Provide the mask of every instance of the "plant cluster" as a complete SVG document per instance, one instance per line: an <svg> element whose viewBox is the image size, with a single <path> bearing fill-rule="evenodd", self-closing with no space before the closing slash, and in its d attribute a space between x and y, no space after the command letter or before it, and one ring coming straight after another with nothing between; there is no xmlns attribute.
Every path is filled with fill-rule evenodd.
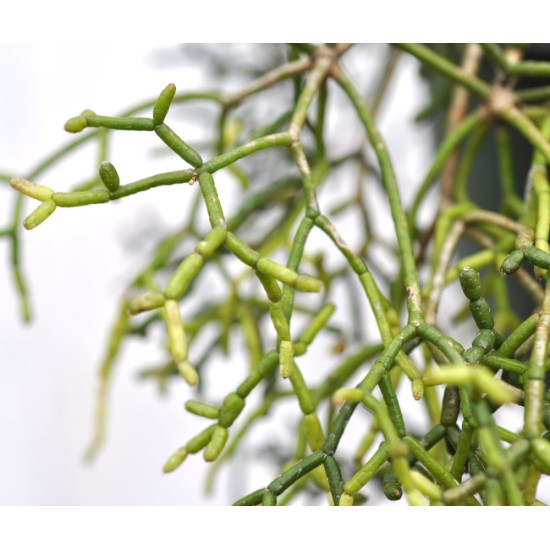
<svg viewBox="0 0 550 550"><path fill-rule="evenodd" d="M268 416L278 402L295 399L301 412L293 450L288 451L280 473L271 482L237 501L237 505L282 505L304 490L326 492L332 505L358 505L371 480L380 480L387 499L406 497L411 505L541 505L537 491L541 477L550 474L550 395L545 385L550 331L550 189L547 170L550 157L550 86L518 90L519 79L550 79L550 63L524 60L527 45L466 44L460 66L430 48L419 44L393 44L370 107L342 65L352 45L289 45L289 59L235 93L207 92L178 93L171 83L155 99L113 118L87 110L66 122L65 129L73 134L92 129L50 157L25 178L11 177L11 186L19 192L11 225L1 233L12 245L12 267L25 318L31 316L19 259L20 225L33 230L60 208L106 203L167 184L199 187L183 227L162 239L143 269L132 278L129 292L122 297L100 371L95 434L87 454L93 456L104 439L108 388L121 346L130 336L146 336L151 325L164 324L167 338L167 363L141 374L162 384L180 377L200 390L200 398L184 404L189 413L209 419L208 425L169 456L163 470L171 473L191 455L201 452L215 471L232 456L253 425ZM445 136L408 210L403 205L391 156L374 117L403 51L452 83ZM188 167L122 184L114 166L106 157L109 138L113 130L151 132ZM201 379L213 350L227 351L231 332L241 332L250 364L247 376L218 403L211 403ZM219 108L214 152L207 160L165 122L172 104L209 101ZM39 184L42 173L84 143L95 139L101 152L97 176L69 192L56 191ZM487 134L494 129L497 141L502 200L499 211L488 211L475 204L468 193L472 165ZM326 123L332 89L343 90L365 134L351 153L335 158L327 144ZM233 111L252 97L285 81L293 82L293 99L282 114L244 136ZM458 280L466 300L455 322L470 315L478 330L471 344L465 347L436 321L443 289ZM336 367L319 366L325 378L314 385L300 364L322 331L339 336ZM292 162L290 173L257 186L240 163L264 150L275 151ZM364 189L367 174L377 179L389 204L397 246L385 241L371 222L372 204ZM360 173L353 197L324 211L316 195L344 165ZM364 324L363 304L368 304L376 320L376 334L351 331L332 315L339 306L335 290L341 285L351 290L355 328ZM513 173L514 154L509 131L519 132L532 146L532 163L523 197L518 192ZM357 407L369 410L368 425L352 460L339 452L339 443ZM217 192L216 173L225 169L241 183L243 196L237 211L227 216ZM425 433L413 433L396 389L405 383L431 424ZM316 230L326 235L344 262L336 268L327 268L322 255L307 254L308 237ZM337 230L335 218L359 212L362 246L352 250ZM428 193L441 180L440 201L433 224L421 228L417 215ZM194 295L194 284L211 269L223 280L221 297ZM534 312L522 321L510 306L511 280L517 281ZM506 428L495 418L502 407L522 407L524 424L519 431ZM201 357L191 362L194 342L208 329L216 335ZM390 285L386 266L371 252L377 248L397 261ZM454 261L456 250L467 239L479 250ZM23 196L38 200L39 206L22 221ZM482 57L491 67L490 83L477 77ZM198 220L204 204L211 229L201 233ZM277 214L266 232L259 218L269 211ZM226 267L235 257L243 267L237 276ZM190 312L189 297L199 299L199 306ZM270 256L284 253L287 260L276 262ZM307 321L300 331L296 326L296 316Z"/></svg>

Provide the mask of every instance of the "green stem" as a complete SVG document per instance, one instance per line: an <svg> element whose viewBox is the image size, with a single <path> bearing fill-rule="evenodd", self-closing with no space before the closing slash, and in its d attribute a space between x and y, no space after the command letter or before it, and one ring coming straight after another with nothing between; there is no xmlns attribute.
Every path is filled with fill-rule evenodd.
<svg viewBox="0 0 550 550"><path fill-rule="evenodd" d="M540 436L542 432L542 420L545 386L545 379L546 371L545 366L547 355L547 349L550 338L550 272L547 276L546 288L544 300L536 328L533 349L524 377L525 401L524 424L524 435L528 438L532 438Z"/></svg>
<svg viewBox="0 0 550 550"><path fill-rule="evenodd" d="M520 324L517 328L501 345L495 354L499 357L509 358L513 356L520 346L534 334L539 322L540 315L538 313L532 315Z"/></svg>
<svg viewBox="0 0 550 550"><path fill-rule="evenodd" d="M503 196L502 200L505 212L510 209L511 204L521 201L516 191L516 185L514 177L514 171L512 149L510 133L505 126L498 126L495 133L498 153L499 165L499 172Z"/></svg>
<svg viewBox="0 0 550 550"><path fill-rule="evenodd" d="M309 69L312 64L312 60L308 57L289 62L267 73L249 84L239 91L235 93L224 96L220 99L221 103L227 107L234 106L241 102L246 98L270 87L277 83L300 75Z"/></svg>
<svg viewBox="0 0 550 550"><path fill-rule="evenodd" d="M446 76L455 82L460 84L474 94L482 99L487 100L490 94L490 87L485 83L479 79L473 76L465 74L462 69L428 48L419 44L399 43L401 44L392 44L396 47L401 49L417 58L419 61Z"/></svg>
<svg viewBox="0 0 550 550"><path fill-rule="evenodd" d="M542 86L544 87L531 88L517 91L516 95L519 101L529 102L546 101L550 98L550 86Z"/></svg>
<svg viewBox="0 0 550 550"><path fill-rule="evenodd" d="M409 322L421 323L423 319L419 282L407 220L402 204L392 163L385 144L376 126L373 118L368 108L352 83L340 68L336 68L333 72L333 76L349 98L354 106L364 126L379 162L382 178L389 202L399 247L400 255L404 272L404 281L407 294L407 299L409 314Z"/></svg>
<svg viewBox="0 0 550 550"><path fill-rule="evenodd" d="M334 59L333 52L329 49L320 51L301 91L294 109L293 115L290 122L289 133L293 138L296 141L305 122L308 109L315 96L318 92L324 81Z"/></svg>
<svg viewBox="0 0 550 550"><path fill-rule="evenodd" d="M466 117L445 139L445 140L438 149L435 157L430 168L414 198L412 205L409 211L408 218L411 229L416 228L416 217L421 204L433 184L448 160L457 148L471 132L478 128L483 123L485 116L484 111L478 110Z"/></svg>
<svg viewBox="0 0 550 550"><path fill-rule="evenodd" d="M542 153L548 162L550 162L550 144L545 138L541 131L537 127L520 109L512 105L507 105L500 109L499 109L497 114L508 123L513 126L537 149Z"/></svg>
<svg viewBox="0 0 550 550"><path fill-rule="evenodd" d="M404 439L412 453L418 461L426 467L429 471L445 489L450 489L455 487L459 484L456 479L440 464L427 452L413 436L407 435ZM465 498L465 504L471 506L478 506L479 502L472 496Z"/></svg>
<svg viewBox="0 0 550 550"><path fill-rule="evenodd" d="M321 451L317 451L297 463L269 484L267 488L273 493L278 496L291 485L295 483L299 479L321 464L322 464L325 458L325 454Z"/></svg>
<svg viewBox="0 0 550 550"><path fill-rule="evenodd" d="M458 202L469 202L468 189L468 180L474 160L485 137L490 127L490 122L483 122L472 132L472 136L466 146L457 172L455 186L455 197Z"/></svg>
<svg viewBox="0 0 550 550"><path fill-rule="evenodd" d="M484 51L489 58L509 75L533 77L541 78L550 77L550 63L538 61L523 61L515 63L511 63L505 56L498 45L489 43L483 43L481 45Z"/></svg>
<svg viewBox="0 0 550 550"><path fill-rule="evenodd" d="M469 457L471 444L473 436L473 430L470 424L466 421L463 421L462 427L455 455L452 462L451 473L454 478L460 483Z"/></svg>
<svg viewBox="0 0 550 550"><path fill-rule="evenodd" d="M196 171L200 174L205 173L213 173L235 162L240 159L262 150L273 147L282 146L287 147L292 144L292 139L289 133L284 133L268 135L251 141L247 143L215 157L199 166Z"/></svg>

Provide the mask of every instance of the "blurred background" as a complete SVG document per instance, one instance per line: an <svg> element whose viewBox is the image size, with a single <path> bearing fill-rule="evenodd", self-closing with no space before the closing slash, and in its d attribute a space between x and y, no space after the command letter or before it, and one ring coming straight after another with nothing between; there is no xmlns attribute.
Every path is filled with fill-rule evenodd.
<svg viewBox="0 0 550 550"><path fill-rule="evenodd" d="M185 412L182 405L194 392L181 380L172 380L162 395L151 381L138 380L138 371L162 360L163 331L154 329L146 339L132 339L123 349L111 387L107 442L92 464L83 463L83 453L91 438L97 370L121 296L150 253L159 237L182 224L197 188L185 185L159 188L104 205L58 210L41 227L22 234L22 260L32 302L33 322L25 326L20 319L18 299L8 267L10 250L5 239L0 241L0 452L0 505L225 505L270 481L277 473L280 450L292 451L296 405L278 407L272 418L253 430L234 459L222 467L213 493L203 491L208 467L200 456L190 457L176 473L162 476L161 467L168 456L204 427L204 421ZM286 58L285 45L160 45L149 47L132 45L107 46L42 46L0 45L0 173L24 176L52 151L72 138L62 130L64 121L86 109L110 116L157 94L171 81L180 91L211 90L233 91ZM433 125L413 120L429 101L429 90L413 60L403 55L376 118L394 161L405 204L409 202L428 168L434 145ZM181 162L150 133L114 133L109 157L125 183L160 172L181 169ZM172 108L167 122L187 141L209 156L207 145L216 129L216 111L210 104L196 103ZM247 371L238 350L243 342L235 335L230 357L215 353L209 360L205 395L220 400ZM371 93L389 53L383 45L364 45L347 53L344 63L367 98ZM279 114L293 94L290 80L240 106L235 115L248 131ZM38 182L62 192L90 177L97 156L94 147L86 147L43 175ZM344 100L335 88L326 133L331 152L338 155L362 135ZM331 334L320 337L303 362L306 379L314 379L337 341ZM354 174L344 171L320 192L321 207L328 209L351 193ZM368 198L380 206L371 209L372 220L381 234L394 243L389 212L380 188L371 185ZM239 205L240 189L235 179L223 174L217 179L221 202L228 213ZM265 185L281 168L276 160L260 165L253 159L248 167L256 177L251 184ZM6 183L0 183L0 228L10 220L15 193ZM351 246L358 244L357 218L340 216L337 227ZM327 264L340 261L327 240L313 234L307 252L325 251ZM350 300L342 295L337 301L339 320L349 324ZM346 433L342 446L354 447L353 433L365 433L359 424ZM365 336L374 342L375 332L370 314L366 313ZM421 211L421 220L430 221L434 207L434 200ZM386 501L373 494L368 504L405 504ZM215 292L215 281L207 280L202 292ZM419 410L417 430L422 430L426 421ZM305 497L296 503L325 504ZM461 327L468 340L474 328ZM406 389L402 398L415 407ZM25 216L35 206L25 201ZM385 287L384 272L375 276Z"/></svg>

